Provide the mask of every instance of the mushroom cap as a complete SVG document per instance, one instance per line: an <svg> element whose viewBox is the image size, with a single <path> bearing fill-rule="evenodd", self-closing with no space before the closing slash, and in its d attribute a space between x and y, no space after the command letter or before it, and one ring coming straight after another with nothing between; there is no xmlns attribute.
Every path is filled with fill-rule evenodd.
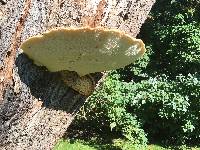
<svg viewBox="0 0 200 150"><path fill-rule="evenodd" d="M53 29L40 35L35 36L31 37L22 43L21 48L25 54L27 54L29 58L33 60L35 64L46 67L49 71L54 72L65 70L78 72L77 73L81 76L91 73L99 72L121 68L133 62L137 59L143 55L146 50L144 44L141 39L136 39L116 29L92 28L87 27L85 28L61 28Z"/></svg>

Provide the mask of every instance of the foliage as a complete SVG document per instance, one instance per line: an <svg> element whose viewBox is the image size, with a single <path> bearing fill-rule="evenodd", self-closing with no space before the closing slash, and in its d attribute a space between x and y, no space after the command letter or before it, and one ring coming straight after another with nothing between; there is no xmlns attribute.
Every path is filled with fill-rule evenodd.
<svg viewBox="0 0 200 150"><path fill-rule="evenodd" d="M101 109L102 113L107 116L109 120L111 130L114 129L118 131L122 131L123 135L128 139L132 141L136 145L140 144L145 145L147 141L146 136L143 129L142 130L139 121L138 123L137 116L132 114L128 112L126 107L127 107L133 96L133 93L130 92L132 86L128 86L128 84L121 82L117 80L117 74L116 76L112 76L108 77L104 84L102 85L101 90L92 95L89 101L90 105L95 102L95 103L99 105L95 105L96 109ZM90 108L88 111L91 110Z"/></svg>
<svg viewBox="0 0 200 150"><path fill-rule="evenodd" d="M119 80L119 76L117 74L113 74L107 78L101 89L93 95L91 97L87 104L88 110L84 110L91 115L91 113L97 113L96 111L92 112L91 106L101 110L103 114L109 118L110 126L111 128L122 132L125 137L136 144L140 144L145 145L147 142L147 136L145 130L150 135L155 138L165 139L166 140L171 138L171 142L178 142L183 143L187 140L199 138L199 129L200 125L198 121L200 114L199 110L200 104L199 102L200 98L199 88L200 90L200 77L197 75L189 75L186 77L182 75L177 76L176 80L170 80L165 76L150 78L137 83L132 81L128 83Z"/></svg>
<svg viewBox="0 0 200 150"><path fill-rule="evenodd" d="M141 31L141 38L145 39L145 43L150 44L153 51L153 55L149 55L150 61L147 67L147 71L149 75L153 76L158 75L163 73L168 75L172 78L179 74L187 75L188 73L192 74L200 70L200 64L199 66L200 58L200 14L200 1L196 0L180 0L182 1L174 0L159 0L155 5L152 10L151 15L152 19L147 22L144 26Z"/></svg>

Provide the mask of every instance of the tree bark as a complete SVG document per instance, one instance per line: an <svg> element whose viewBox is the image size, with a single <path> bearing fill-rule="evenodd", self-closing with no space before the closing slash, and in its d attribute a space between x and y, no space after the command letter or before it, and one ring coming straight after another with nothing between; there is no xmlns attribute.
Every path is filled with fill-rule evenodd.
<svg viewBox="0 0 200 150"><path fill-rule="evenodd" d="M0 0L0 149L19 149L46 150L51 149L58 139L63 136L74 117L76 113L88 97L81 94L68 87L60 78L60 74L47 72L44 67L39 67L33 64L31 60L24 55L19 48L22 42L31 36L39 34L56 27L82 27L86 26L95 27L116 28L121 30L134 37L138 34L141 26L145 20L155 0L66 0ZM100 79L98 74L92 74L96 82Z"/></svg>

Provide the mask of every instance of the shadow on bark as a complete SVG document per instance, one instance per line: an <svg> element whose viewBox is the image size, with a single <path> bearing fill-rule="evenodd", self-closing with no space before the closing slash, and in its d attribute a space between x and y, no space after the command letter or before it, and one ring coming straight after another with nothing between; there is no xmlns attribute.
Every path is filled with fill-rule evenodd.
<svg viewBox="0 0 200 150"><path fill-rule="evenodd" d="M43 106L46 107L53 109L66 111L69 113L76 113L78 110L80 106L82 106L85 101L87 97L84 96L75 91L64 84L60 77L59 73L52 73L48 71L47 71L45 67L39 67L33 64L33 63L24 53L18 55L16 59L15 63L18 68L18 73L21 80L30 90L31 94L36 98L42 101L43 101Z"/></svg>

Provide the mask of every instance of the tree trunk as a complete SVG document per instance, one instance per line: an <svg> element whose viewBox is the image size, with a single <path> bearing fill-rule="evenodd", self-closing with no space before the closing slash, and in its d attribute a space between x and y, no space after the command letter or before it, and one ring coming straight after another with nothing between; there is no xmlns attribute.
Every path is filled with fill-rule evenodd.
<svg viewBox="0 0 200 150"><path fill-rule="evenodd" d="M66 0L0 0L0 149L17 149L46 150L51 149L58 139L63 136L74 117L76 113L88 97L83 95L70 88L62 81L57 73L51 73L45 70L44 67L39 67L33 64L31 60L24 55L19 48L22 42L31 36L41 33L56 27L81 27L86 26L95 27L99 26L107 28L116 28L121 30L134 37L137 35L142 24L145 20L155 0ZM97 82L100 78L95 78Z"/></svg>

